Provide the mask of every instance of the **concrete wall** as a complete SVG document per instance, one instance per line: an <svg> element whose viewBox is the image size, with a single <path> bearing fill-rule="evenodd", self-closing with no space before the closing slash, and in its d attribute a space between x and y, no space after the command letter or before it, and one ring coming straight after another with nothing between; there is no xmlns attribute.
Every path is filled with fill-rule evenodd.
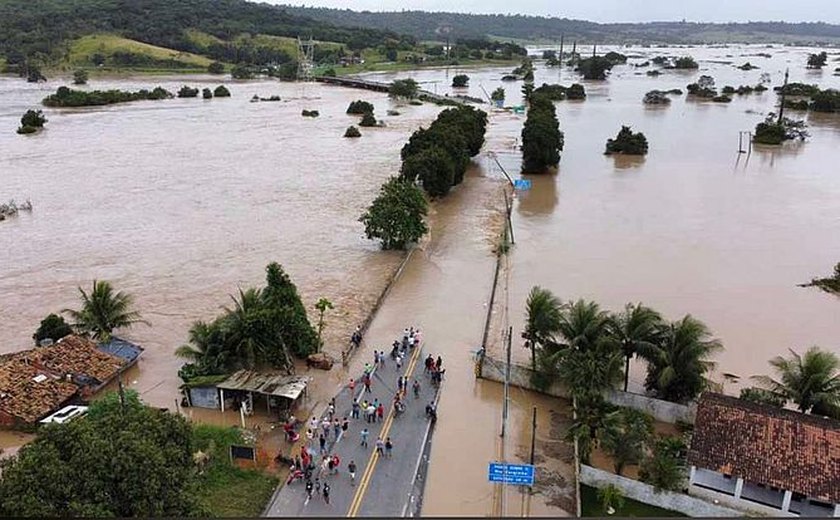
<svg viewBox="0 0 840 520"><path fill-rule="evenodd" d="M638 394L614 390L608 392L604 397L609 402L615 405L636 409L649 414L659 421L670 423L674 423L679 420L693 424L696 413L696 403L687 406L656 399ZM511 385L536 391L556 397L568 398L568 392L562 385L556 383L546 390L538 390L532 385L531 380L532 371L529 367L511 363L510 380ZM503 383L505 378L505 361L484 356L481 366L480 377L486 379Z"/></svg>
<svg viewBox="0 0 840 520"><path fill-rule="evenodd" d="M666 509L680 512L693 517L735 517L744 516L741 512L681 493L662 491L658 492L650 485L585 465L581 465L580 474L580 482L596 488L601 488L611 484L620 489L625 497L644 503Z"/></svg>

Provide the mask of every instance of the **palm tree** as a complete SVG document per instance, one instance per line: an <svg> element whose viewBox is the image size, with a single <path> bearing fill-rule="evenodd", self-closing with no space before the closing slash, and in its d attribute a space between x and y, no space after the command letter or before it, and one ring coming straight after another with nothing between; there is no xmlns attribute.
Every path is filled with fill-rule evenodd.
<svg viewBox="0 0 840 520"><path fill-rule="evenodd" d="M202 367L211 372L219 370L225 365L224 339L218 322L207 323L200 320L193 323L189 331L189 343L178 347L175 352L176 356Z"/></svg>
<svg viewBox="0 0 840 520"><path fill-rule="evenodd" d="M656 397L673 402L682 403L692 399L709 386L707 376L713 369L715 365L708 357L724 348L719 340L712 338L709 330L705 324L689 315L680 320L670 324L662 330L662 338L656 348L645 355L648 361L648 371L645 385L647 390L652 392Z"/></svg>
<svg viewBox="0 0 840 520"><path fill-rule="evenodd" d="M331 301L325 298L321 298L315 303L315 308L319 311L318 332L318 341L317 346L319 350L323 346L322 339L322 331L324 323L324 315L327 310L335 308Z"/></svg>
<svg viewBox="0 0 840 520"><path fill-rule="evenodd" d="M555 344L554 337L559 330L561 317L562 302L549 291L538 286L533 286L526 301L526 324L523 336L526 340L526 347L531 349L531 358L532 370L536 370L536 348L544 349Z"/></svg>
<svg viewBox="0 0 840 520"><path fill-rule="evenodd" d="M834 353L812 346L801 356L794 351L790 350L792 356L788 359L778 356L770 360L770 365L774 368L780 379L776 380L766 375L753 377L759 384L774 393L783 396L786 400L793 401L801 412L824 412L840 405L840 360Z"/></svg>
<svg viewBox="0 0 840 520"><path fill-rule="evenodd" d="M640 304L627 304L623 312L612 316L610 322L610 331L611 339L617 342L625 358L624 381L624 392L628 390L630 362L634 355L638 354L644 357L655 351L657 342L660 338L660 333L663 320L660 314L650 308L646 307Z"/></svg>
<svg viewBox="0 0 840 520"><path fill-rule="evenodd" d="M264 305L264 298L260 289L250 288L244 291L239 289L239 299L231 295L234 304L233 308L225 308L223 319L224 351L239 364L250 369L263 362L270 361L284 368L291 373L294 367L291 357L279 329L284 325L276 320L277 316Z"/></svg>
<svg viewBox="0 0 840 520"><path fill-rule="evenodd" d="M580 300L562 309L558 332L564 341L559 346L576 350L585 350L594 349L600 343L608 339L609 327L609 313L600 309L598 303Z"/></svg>
<svg viewBox="0 0 840 520"><path fill-rule="evenodd" d="M599 489L597 493L598 498L601 503L604 513L611 515L617 510L624 508L625 500L621 490L616 486L612 484L609 484L604 487Z"/></svg>
<svg viewBox="0 0 840 520"><path fill-rule="evenodd" d="M109 282L94 280L92 290L89 295L81 287L77 288L81 294L82 306L81 310L65 309L61 312L66 314L74 321L73 325L79 332L91 335L94 340L108 341L113 331L120 328L129 327L137 323L150 324L143 320L138 312L132 310L133 300L132 296L121 291L115 293Z"/></svg>

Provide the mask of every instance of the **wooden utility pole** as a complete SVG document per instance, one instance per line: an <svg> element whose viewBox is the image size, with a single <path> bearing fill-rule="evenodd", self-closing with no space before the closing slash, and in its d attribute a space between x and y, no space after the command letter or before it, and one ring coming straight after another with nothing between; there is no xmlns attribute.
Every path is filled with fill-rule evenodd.
<svg viewBox="0 0 840 520"><path fill-rule="evenodd" d="M573 46L571 54L570 63L570 64L574 64L576 61L576 40L573 41Z"/></svg>
<svg viewBox="0 0 840 520"><path fill-rule="evenodd" d="M597 45L593 45L593 52L592 56L593 58L596 57L596 51Z"/></svg>
<svg viewBox="0 0 840 520"><path fill-rule="evenodd" d="M558 68L562 68L562 63L564 44L564 35L561 34L560 47L558 58Z"/></svg>
<svg viewBox="0 0 840 520"><path fill-rule="evenodd" d="M784 82L781 93L779 113L777 124L782 124L784 109L785 100L786 92L786 88L788 83L789 73L789 69L786 69L785 75Z"/></svg>
<svg viewBox="0 0 840 520"><path fill-rule="evenodd" d="M509 410L509 384L511 365L511 355L512 333L512 325L508 331L506 349L506 365L505 370L504 391L503 414L501 437L504 438L506 433L506 426Z"/></svg>

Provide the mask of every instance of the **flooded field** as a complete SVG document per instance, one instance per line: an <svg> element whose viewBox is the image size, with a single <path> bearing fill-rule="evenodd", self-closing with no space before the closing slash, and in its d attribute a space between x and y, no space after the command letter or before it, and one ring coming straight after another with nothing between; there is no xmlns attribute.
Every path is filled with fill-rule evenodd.
<svg viewBox="0 0 840 520"><path fill-rule="evenodd" d="M742 385L750 375L768 372L767 359L816 344L840 353L840 300L816 290L796 287L815 276L830 273L840 258L840 176L836 166L840 141L840 115L787 113L807 120L811 139L779 148L755 146L750 155L738 153L738 131L751 131L778 102L774 92L737 96L728 104L675 97L669 107L648 107L640 102L647 90L683 89L702 74L713 75L717 87L757 84L763 73L771 74L771 87L781 85L786 68L790 70L790 81L840 88L840 77L832 74L840 56L830 53L829 65L823 72L804 69L808 53L815 49L755 46L734 46L725 48L617 48L630 57L629 63L640 63L659 55L693 55L701 67L695 71L664 70L659 78L631 65L616 66L607 82L585 82L587 100L556 103L566 144L556 176L530 176L534 186L515 200L513 217L516 245L512 250L509 294L510 322L518 332L524 323L524 302L532 285L546 286L563 299L591 298L612 311L639 300L675 320L688 312L706 322L727 348L718 357L718 381L722 372L740 375ZM479 70L414 72L415 80L439 93L464 91L449 88L452 76L460 71L470 75L469 95L480 97L502 85L507 91L506 105L520 104L522 82L500 82L507 69ZM486 150L494 150L509 173L518 175L520 154L514 149L525 115L502 114L492 120ZM644 159L602 156L606 139L615 136L623 123L647 135L651 151ZM535 84L581 82L577 73L537 66ZM638 390L644 377L643 367L635 366L632 380ZM748 61L760 68L748 72L735 67ZM528 351L514 347L514 355L524 360ZM488 160L490 174L502 175Z"/></svg>

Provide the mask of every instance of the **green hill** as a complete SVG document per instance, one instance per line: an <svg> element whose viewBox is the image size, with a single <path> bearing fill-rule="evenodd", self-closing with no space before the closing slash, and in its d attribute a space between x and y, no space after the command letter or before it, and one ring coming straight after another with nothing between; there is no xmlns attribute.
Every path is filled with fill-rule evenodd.
<svg viewBox="0 0 840 520"><path fill-rule="evenodd" d="M192 68L205 70L212 60L204 56L165 48L110 34L93 34L76 39L69 42L66 63L74 67L88 67L95 64L99 64L116 67L188 69Z"/></svg>

